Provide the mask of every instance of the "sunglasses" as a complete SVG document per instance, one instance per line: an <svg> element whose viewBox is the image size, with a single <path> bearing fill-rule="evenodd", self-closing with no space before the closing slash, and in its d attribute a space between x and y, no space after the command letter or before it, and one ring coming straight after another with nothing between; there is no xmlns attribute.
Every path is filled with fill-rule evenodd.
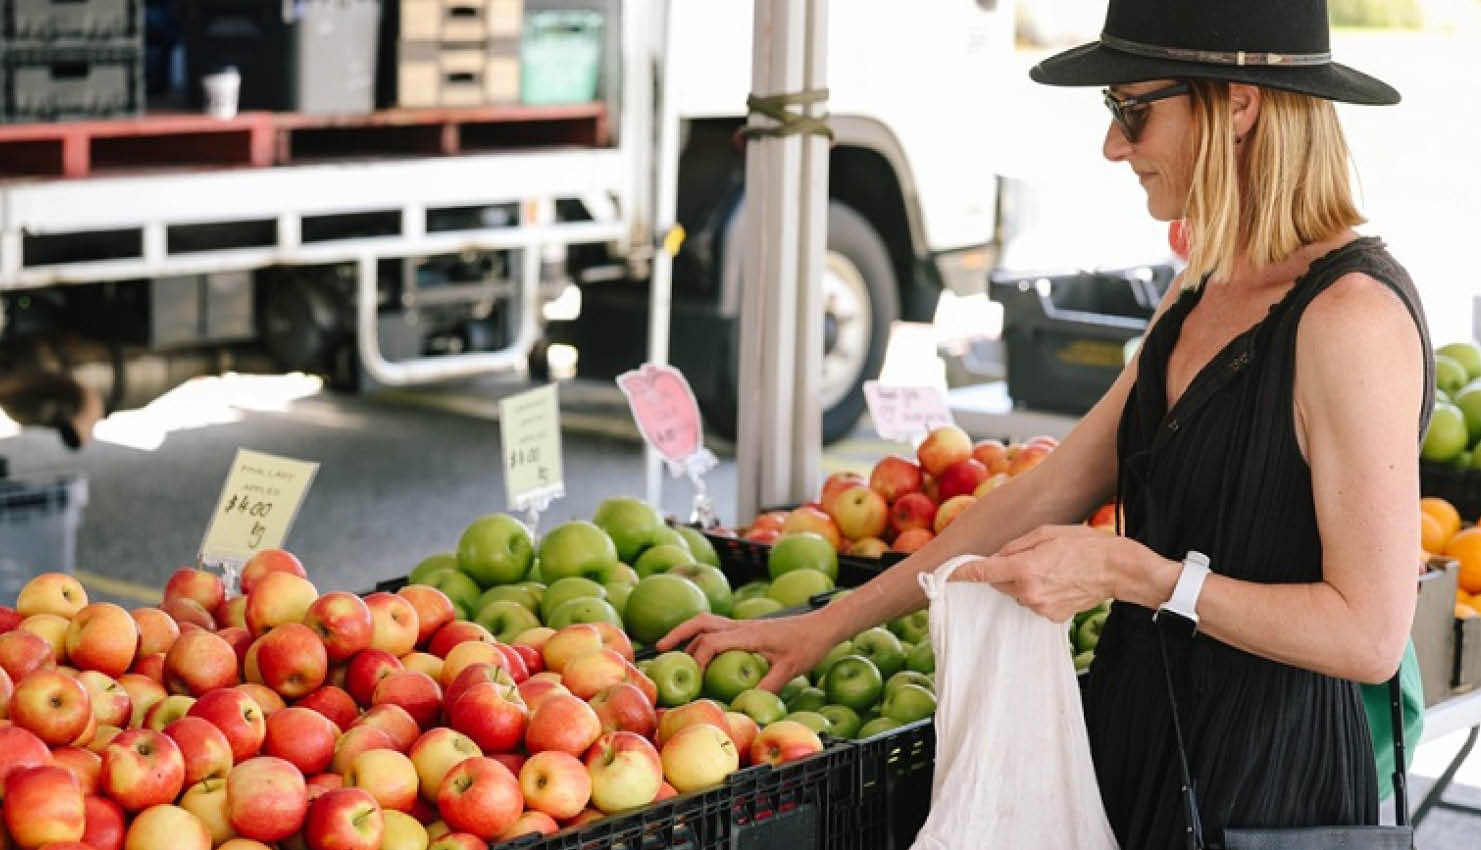
<svg viewBox="0 0 1481 850"><path fill-rule="evenodd" d="M1151 104L1156 101L1189 93L1190 89L1186 82L1181 82L1143 94L1119 99L1108 89L1103 90L1103 99L1115 122L1130 143L1136 143L1147 121Z"/></svg>

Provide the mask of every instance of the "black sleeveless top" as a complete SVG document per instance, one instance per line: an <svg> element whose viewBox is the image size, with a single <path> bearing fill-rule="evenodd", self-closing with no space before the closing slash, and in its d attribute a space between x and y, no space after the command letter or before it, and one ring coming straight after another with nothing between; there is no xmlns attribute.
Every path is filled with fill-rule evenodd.
<svg viewBox="0 0 1481 850"><path fill-rule="evenodd" d="M1432 357L1420 301L1407 274L1374 237L1359 238L1315 261L1264 318L1235 338L1202 369L1170 411L1166 409L1166 367L1184 321L1201 299L1201 289L1185 291L1148 333L1139 355L1138 376L1122 414L1118 432L1119 496L1125 511L1125 533L1171 560L1195 549L1210 555L1213 571L1236 579L1270 583L1309 583L1321 580L1322 558L1309 468L1298 447L1292 408L1298 320L1311 300L1346 273L1363 272L1391 287L1410 309L1424 343L1426 401L1417 418L1421 438L1433 400ZM1203 635L1169 627L1164 630L1206 836L1216 841L1225 827L1376 824L1378 791L1372 744L1357 684L1254 656ZM1105 627L1087 685L1086 718L1098 782L1116 838L1125 849L1184 848L1185 823L1168 702L1149 609L1117 601Z"/></svg>

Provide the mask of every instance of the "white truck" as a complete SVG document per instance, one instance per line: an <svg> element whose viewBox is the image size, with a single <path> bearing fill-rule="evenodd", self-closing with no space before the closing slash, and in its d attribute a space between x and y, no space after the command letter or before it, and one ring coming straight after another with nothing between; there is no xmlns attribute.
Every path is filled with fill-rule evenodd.
<svg viewBox="0 0 1481 850"><path fill-rule="evenodd" d="M714 429L725 434L735 428L740 263L734 229L742 203L744 156L737 141L750 81L752 8L747 0L628 0L620 4L620 57L609 63L604 93L616 143L502 150L444 156L345 157L264 167L160 169L0 181L0 367L11 376L59 374L96 388L113 408L137 405L192 375L257 366L322 373L340 386L405 386L485 373L540 373L552 342L576 346L582 376L612 376L644 360L653 229L656 66L668 60L682 123L677 218L688 234L674 262L671 358L688 376ZM825 438L844 435L864 410L862 383L878 373L893 320L930 321L942 289L981 294L992 264L996 190L992 94L1010 68L1014 20L1012 0L835 0L829 12L828 77L833 144L830 161L823 408ZM72 402L37 405L33 394L11 416L65 425ZM665 19L673 29L673 55L659 57Z"/></svg>

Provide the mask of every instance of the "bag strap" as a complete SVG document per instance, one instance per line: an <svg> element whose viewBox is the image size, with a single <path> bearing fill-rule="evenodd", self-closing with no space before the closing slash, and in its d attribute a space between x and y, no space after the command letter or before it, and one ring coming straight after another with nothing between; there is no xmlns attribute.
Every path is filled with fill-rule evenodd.
<svg viewBox="0 0 1481 850"><path fill-rule="evenodd" d="M1407 775L1405 751L1402 687L1400 679L1400 672L1396 672L1388 683L1394 755L1394 771L1392 777L1394 793L1396 826L1409 826L1409 814L1407 800Z"/></svg>

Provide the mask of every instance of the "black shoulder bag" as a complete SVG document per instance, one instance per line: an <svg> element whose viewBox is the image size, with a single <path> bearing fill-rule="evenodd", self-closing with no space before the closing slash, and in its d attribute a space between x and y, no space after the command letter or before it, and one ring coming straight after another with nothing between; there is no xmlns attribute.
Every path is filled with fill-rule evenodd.
<svg viewBox="0 0 1481 850"><path fill-rule="evenodd" d="M1414 833L1408 823L1401 691L1398 672L1388 681L1395 756L1395 770L1392 777L1397 826L1316 826L1289 828L1225 828L1222 844L1208 844L1204 838L1194 784L1191 778L1161 623L1155 626L1170 707L1181 774L1181 791L1187 823L1186 844L1188 850L1412 850Z"/></svg>

